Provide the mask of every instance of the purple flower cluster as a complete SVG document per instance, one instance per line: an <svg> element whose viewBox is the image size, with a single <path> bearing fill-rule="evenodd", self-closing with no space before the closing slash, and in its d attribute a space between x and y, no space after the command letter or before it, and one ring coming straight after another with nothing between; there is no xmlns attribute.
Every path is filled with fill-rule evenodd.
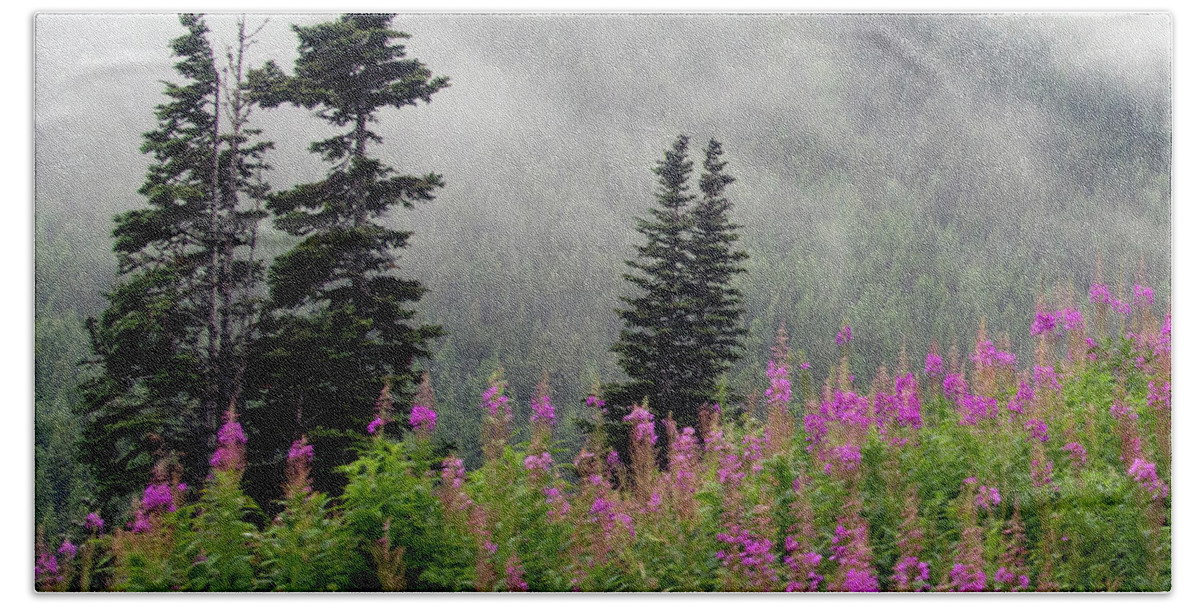
<svg viewBox="0 0 1200 608"><path fill-rule="evenodd" d="M218 443L224 445L244 445L247 439L242 426L234 420L228 420L218 431Z"/></svg>
<svg viewBox="0 0 1200 608"><path fill-rule="evenodd" d="M943 387L944 393L947 398L956 400L967 393L967 386L966 382L960 374L950 373L945 376L943 383Z"/></svg>
<svg viewBox="0 0 1200 608"><path fill-rule="evenodd" d="M515 554L514 554L506 561L506 575L505 580L508 591L517 591L521 592L528 591L528 586L527 582L523 580L524 574L524 570Z"/></svg>
<svg viewBox="0 0 1200 608"><path fill-rule="evenodd" d="M553 464L553 458L549 452L544 452L539 455L530 455L525 458L524 463L525 470L532 471L539 470L549 472Z"/></svg>
<svg viewBox="0 0 1200 608"><path fill-rule="evenodd" d="M786 365L780 364L778 366L774 360L770 360L768 364L767 375L770 382L770 386L764 394L768 404L785 404L789 402L791 398L791 384L789 378L789 371Z"/></svg>
<svg viewBox="0 0 1200 608"><path fill-rule="evenodd" d="M1035 384L1038 388L1047 387L1051 388L1057 391L1062 389L1059 381L1059 377L1053 367L1045 366L1034 366L1034 374Z"/></svg>
<svg viewBox="0 0 1200 608"><path fill-rule="evenodd" d="M931 352L927 354L925 362L925 374L929 377L933 377L941 375L944 373L943 366L943 359L937 353Z"/></svg>
<svg viewBox="0 0 1200 608"><path fill-rule="evenodd" d="M1007 407L1008 410L1015 413L1024 413L1026 407L1032 404L1035 395L1033 389L1026 382L1021 381L1015 394L1009 401Z"/></svg>
<svg viewBox="0 0 1200 608"><path fill-rule="evenodd" d="M301 462L307 464L311 463L314 457L314 449L312 445L307 443L303 439L294 441L289 450L287 460Z"/></svg>
<svg viewBox="0 0 1200 608"><path fill-rule="evenodd" d="M1119 400L1114 400L1113 404L1110 408L1110 414L1115 418L1119 420L1126 419L1133 421L1138 419L1138 415L1134 409Z"/></svg>
<svg viewBox="0 0 1200 608"><path fill-rule="evenodd" d="M975 426L984 419L995 418L998 412L998 405L996 399L970 394L966 394L955 400L960 417L959 424L965 426Z"/></svg>
<svg viewBox="0 0 1200 608"><path fill-rule="evenodd" d="M757 473L762 471L764 467L761 463L764 457L763 449L766 443L766 439L762 435L756 434L747 434L743 439L742 443L743 449L742 456L745 462L750 463L753 472Z"/></svg>
<svg viewBox="0 0 1200 608"><path fill-rule="evenodd" d="M879 592L879 584L870 564L869 548L866 525L861 525L848 529L842 523L836 527L832 542L832 561L839 564L845 574L843 591L858 592Z"/></svg>
<svg viewBox="0 0 1200 608"><path fill-rule="evenodd" d="M977 344L975 353L971 359L984 367L1004 366L1009 367L1015 366L1016 362L1015 355L1009 352L997 350L991 340L986 340Z"/></svg>
<svg viewBox="0 0 1200 608"><path fill-rule="evenodd" d="M434 430L437 419L437 413L432 409L426 406L417 404L413 406L410 412L409 419L410 426L414 429L426 433L430 433Z"/></svg>
<svg viewBox="0 0 1200 608"><path fill-rule="evenodd" d="M773 542L769 539L757 536L733 523L728 532L717 533L717 540L732 546L727 550L719 550L715 556L722 561L725 567L737 574L753 589L768 591L780 579L775 567L777 557L772 551Z"/></svg>
<svg viewBox="0 0 1200 608"><path fill-rule="evenodd" d="M1152 380L1148 384L1147 402L1148 406L1152 409L1165 412L1171 410L1171 387L1170 382L1164 382L1156 387L1156 383Z"/></svg>
<svg viewBox="0 0 1200 608"><path fill-rule="evenodd" d="M512 416L511 405L507 396L502 394L499 386L491 386L481 394L483 400L481 407L487 410L490 417L494 418L499 417L502 413L506 417Z"/></svg>
<svg viewBox="0 0 1200 608"><path fill-rule="evenodd" d="M602 413L607 411L605 401L596 395L592 394L586 398L586 405L589 407L594 408Z"/></svg>
<svg viewBox="0 0 1200 608"><path fill-rule="evenodd" d="M230 414L229 420L217 431L218 446L210 460L210 464L214 469L225 470L240 470L244 465L244 448L246 441L246 436L242 427Z"/></svg>
<svg viewBox="0 0 1200 608"><path fill-rule="evenodd" d="M85 520L84 527L91 532L100 532L103 528L105 524L104 520L100 517L98 513L92 512L86 516Z"/></svg>
<svg viewBox="0 0 1200 608"><path fill-rule="evenodd" d="M1152 288L1138 284L1134 284L1134 305L1144 308L1148 308L1154 303L1154 293Z"/></svg>
<svg viewBox="0 0 1200 608"><path fill-rule="evenodd" d="M994 581L999 585L1004 585L1010 587L1012 591L1017 591L1029 587L1030 580L1027 575L1017 575L1004 566L999 567L994 576Z"/></svg>
<svg viewBox="0 0 1200 608"><path fill-rule="evenodd" d="M69 539L64 539L58 550L58 553L68 559L72 559L76 556L77 546L70 542Z"/></svg>
<svg viewBox="0 0 1200 608"><path fill-rule="evenodd" d="M1155 463L1147 461L1141 458L1136 458L1128 470L1128 474L1136 481L1147 491L1148 491L1153 499L1165 498L1169 493L1169 489L1166 483L1158 477Z"/></svg>
<svg viewBox="0 0 1200 608"><path fill-rule="evenodd" d="M1070 442L1063 446L1062 451L1068 452L1070 458L1074 467L1082 468L1087 463L1087 450L1080 444L1076 442Z"/></svg>
<svg viewBox="0 0 1200 608"><path fill-rule="evenodd" d="M46 553L38 556L35 562L35 577L39 580L45 580L48 582L54 582L58 580L58 565L56 556L50 553Z"/></svg>
<svg viewBox="0 0 1200 608"><path fill-rule="evenodd" d="M1055 315L1051 313L1045 312L1038 310L1030 329L1030 335L1035 337L1039 335L1048 334L1053 334L1056 328L1056 322Z"/></svg>
<svg viewBox="0 0 1200 608"><path fill-rule="evenodd" d="M788 536L785 540L789 554L784 560L784 564L792 571L792 578L786 586L785 591L790 592L817 591L824 577L816 572L822 558L821 554L813 552L797 553L799 547L792 536Z"/></svg>
<svg viewBox="0 0 1200 608"><path fill-rule="evenodd" d="M533 398L530 402L531 412L530 422L533 423L543 422L547 424L553 424L555 420L555 410L551 403L549 395L545 395Z"/></svg>
<svg viewBox="0 0 1200 608"><path fill-rule="evenodd" d="M950 574L950 583L951 587L954 591L967 592L980 592L985 591L987 575L981 570L974 569L960 563L955 563L952 568Z"/></svg>
<svg viewBox="0 0 1200 608"><path fill-rule="evenodd" d="M847 444L832 448L831 453L838 459L838 463L842 471L847 472L853 472L862 461L862 455L859 446L854 444ZM827 469L831 466L827 463L826 467Z"/></svg>
<svg viewBox="0 0 1200 608"><path fill-rule="evenodd" d="M386 423L381 417L377 417L368 424L367 430L368 434L373 435L377 434L379 431Z"/></svg>
<svg viewBox="0 0 1200 608"><path fill-rule="evenodd" d="M846 325L838 332L835 338L835 341L838 346L844 346L848 344L852 338L852 334L850 326Z"/></svg>
<svg viewBox="0 0 1200 608"><path fill-rule="evenodd" d="M173 513L176 509L172 492L168 484L154 484L148 485L144 491L141 503L142 510L149 512L161 510L165 510Z"/></svg>
<svg viewBox="0 0 1200 608"><path fill-rule="evenodd" d="M1025 422L1024 428L1029 432L1031 439L1035 439L1044 443L1049 440L1048 432L1048 428L1046 423L1039 419L1032 418Z"/></svg>
<svg viewBox="0 0 1200 608"><path fill-rule="evenodd" d="M638 442L645 442L653 446L657 440L657 435L655 431L654 417L652 413L642 405L637 405L631 413L622 419L626 422L631 422L634 424L633 435L634 440Z"/></svg>
<svg viewBox="0 0 1200 608"><path fill-rule="evenodd" d="M542 490L546 498L545 503L551 507L547 512L547 516L554 519L565 517L569 510L570 506L566 496L562 494L561 489L554 487L547 487Z"/></svg>
<svg viewBox="0 0 1200 608"><path fill-rule="evenodd" d="M928 563L919 560L917 556L909 556L897 561L893 570L893 579L901 589L923 590L928 588L928 582L930 574Z"/></svg>
<svg viewBox="0 0 1200 608"><path fill-rule="evenodd" d="M1083 319L1082 312L1076 309L1067 307L1055 312L1055 318L1062 330L1071 331L1083 329Z"/></svg>
<svg viewBox="0 0 1200 608"><path fill-rule="evenodd" d="M989 487L981 484L978 489L977 494L974 500L974 504L978 507L983 508L989 508L993 506L997 506L1001 503L1002 498L997 488L993 487Z"/></svg>
<svg viewBox="0 0 1200 608"><path fill-rule="evenodd" d="M1093 284L1090 289L1089 294L1090 301L1096 304L1109 304L1113 300L1107 285L1101 284Z"/></svg>

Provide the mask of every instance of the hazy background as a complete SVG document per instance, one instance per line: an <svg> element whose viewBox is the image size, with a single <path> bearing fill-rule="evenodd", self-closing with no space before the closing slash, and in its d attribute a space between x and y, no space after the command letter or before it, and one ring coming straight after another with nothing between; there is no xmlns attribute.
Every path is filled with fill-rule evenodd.
<svg viewBox="0 0 1200 608"><path fill-rule="evenodd" d="M394 25L412 35L407 50L452 83L426 106L383 112L376 130L386 139L372 153L405 173L441 172L447 183L435 202L393 215L394 224L417 231L400 267L431 289L419 306L422 321L442 324L447 333L430 362L445 434L474 437L479 393L489 372L502 363L522 404L545 368L550 372L555 402L569 413L593 383L621 378L609 349L621 324L613 311L628 292L620 276L640 239L632 220L654 204L651 168L678 133L690 134L697 154L710 136L723 143L735 183L728 190L750 259L739 283L747 299L747 357L728 376L733 400L766 387L762 371L775 329L784 319L819 382L836 357L832 336L844 322L855 328L854 372L866 379L906 347L910 361L921 361L931 339L966 350L983 316L994 336L1008 334L1024 368L1032 343L1027 334L1038 296L1080 306L1097 273L1128 301L1134 281L1155 287L1157 314L1165 311L1171 292L1171 19L1164 14L1094 14L1061 15L851 15L399 16ZM183 32L174 15L39 15L35 30L36 360L37 442L66 441L74 430L66 408L87 346L81 319L100 312L115 269L110 234L113 214L145 204L137 194L148 160L137 151L166 81L175 79L167 42ZM321 122L300 109L258 112L253 120L276 145L269 180L277 190L321 178L324 168L306 145L328 134ZM289 24L313 24L333 15L272 15L252 53L254 65L271 58L290 71L296 50ZM216 49L232 41L234 16L210 15ZM272 233L268 247L281 252L290 241Z"/></svg>

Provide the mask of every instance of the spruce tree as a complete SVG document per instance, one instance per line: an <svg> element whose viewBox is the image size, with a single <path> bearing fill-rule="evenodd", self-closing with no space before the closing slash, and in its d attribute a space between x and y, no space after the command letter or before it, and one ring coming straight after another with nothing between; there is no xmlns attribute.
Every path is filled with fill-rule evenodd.
<svg viewBox="0 0 1200 608"><path fill-rule="evenodd" d="M256 225L262 214L243 203L261 198L266 188L257 178L269 143L249 141L257 132L246 126L249 107L235 90L242 78L238 69L232 69L233 85L223 86L202 16L186 14L179 19L188 32L170 43L183 84L165 83L166 102L157 107L158 128L144 134L143 151L155 159L139 192L148 198L148 207L117 215L114 234L119 276L115 287L106 295L110 306L97 318L88 319L95 375L84 383L80 415L83 419L82 460L92 468L101 505L111 511L121 508L120 500L145 483L155 459L172 454L183 466L186 481L196 484L207 471L219 414L238 398L245 346L255 310L254 292L261 281L261 267L253 258ZM243 26L236 56L241 57L249 43ZM226 116L222 116L222 90L226 93Z"/></svg>
<svg viewBox="0 0 1200 608"><path fill-rule="evenodd" d="M320 456L313 466L314 488L336 494L344 482L332 468L353 458L350 451L372 420L375 398L386 380L403 396L414 384L413 361L426 355L426 342L439 334L439 327L414 324L412 306L425 292L419 282L397 276L397 250L406 246L411 233L391 228L384 220L395 207L412 208L416 202L429 201L443 184L440 175L404 176L368 154L368 145L384 141L370 127L385 109L417 105L448 85L446 77L434 77L420 61L405 58L405 47L397 42L409 36L390 27L393 15L353 15L308 27L292 26L299 40L299 55L291 77L271 62L251 75L256 98L269 107L285 103L316 110L316 115L340 131L332 137L313 143L309 148L331 165L324 179L276 194L268 203L279 229L301 239L292 249L276 259L269 271L270 304L261 326L263 335L254 364L262 405L243 418L259 438L251 444L251 491L258 498L277 492L279 480L275 474L292 441L306 434Z"/></svg>
<svg viewBox="0 0 1200 608"><path fill-rule="evenodd" d="M650 410L659 420L671 415L680 427L698 425L700 406L716 398L718 378L736 358L744 330L741 326L741 294L729 284L732 276L743 271L739 264L747 255L732 249L738 226L728 220L729 201L724 197L724 188L734 180L724 173L720 144L711 141L706 149L704 170L700 178L700 200L688 190L693 165L687 156L689 139L681 134L653 171L660 178L656 207L650 210L650 219L637 219L638 231L646 237L646 244L638 247L636 259L625 262L637 272L622 275L641 292L635 297L621 298L627 307L617 311L625 325L613 349L630 382L606 386L605 395L610 405L609 422L618 446L622 446L623 427L616 423L634 405L648 398Z"/></svg>
<svg viewBox="0 0 1200 608"><path fill-rule="evenodd" d="M740 358L741 338L748 332L742 325L743 308L741 292L731 285L734 275L746 272L742 264L749 254L735 248L740 226L731 222L728 215L731 204L724 195L725 187L735 179L723 172L727 163L721 160L722 145L710 139L705 151L704 170L698 180L702 196L690 212L688 247L691 257L687 272L687 296L693 304L695 348L689 352L697 370L698 389L709 395L715 394L717 378Z"/></svg>
<svg viewBox="0 0 1200 608"><path fill-rule="evenodd" d="M658 176L657 206L651 209L649 219L637 218L637 230L646 237L646 243L637 248L637 257L625 263L637 272L621 275L641 292L637 296L620 298L627 306L617 312L625 324L612 351L617 354L619 363L631 380L627 383L608 387L605 396L612 407L609 414L618 419L634 405L648 398L651 412L661 419L668 412L675 412L676 420L686 424L697 416L697 408L707 396L696 389L695 369L691 365L691 350L695 347L691 303L686 292L690 256L687 239L692 219L686 207L695 199L688 184L694 164L687 157L689 139L681 134L652 171Z"/></svg>

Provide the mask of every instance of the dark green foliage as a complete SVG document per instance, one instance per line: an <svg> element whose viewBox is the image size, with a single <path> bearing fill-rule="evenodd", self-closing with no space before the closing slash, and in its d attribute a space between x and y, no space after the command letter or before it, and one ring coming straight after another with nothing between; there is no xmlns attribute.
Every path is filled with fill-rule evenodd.
<svg viewBox="0 0 1200 608"><path fill-rule="evenodd" d="M259 509L240 489L241 474L230 471L215 471L203 491L195 516L190 522L192 528L185 554L191 557L191 566L187 569L188 589L194 591L249 591L254 589L255 568L254 559L257 548L254 541L257 530L246 518Z"/></svg>
<svg viewBox="0 0 1200 608"><path fill-rule="evenodd" d="M739 337L746 332L741 326L740 292L729 283L733 276L743 271L739 265L747 254L732 249L738 227L728 221L729 202L723 197L724 187L734 180L723 173L720 144L710 141L700 182L703 197L693 208L696 197L688 192L693 163L687 158L688 138L681 135L653 171L659 178L658 205L650 210L650 219L637 219L638 231L646 237L646 243L638 247L636 258L625 263L636 271L622 276L640 291L638 296L621 298L627 307L617 312L625 324L613 349L620 365L632 381L608 387L605 393L615 415L620 415L634 404L648 397L651 411L660 419L670 412L681 426L697 426L700 405L716 398L718 377L738 357Z"/></svg>
<svg viewBox="0 0 1200 608"><path fill-rule="evenodd" d="M274 591L334 591L348 589L351 570L366 566L354 553L353 540L345 532L340 514L330 514L329 498L320 493L297 492L281 501L283 510L261 535L259 543L261 555L259 588Z"/></svg>
<svg viewBox="0 0 1200 608"><path fill-rule="evenodd" d="M183 465L185 480L196 485L205 473L219 411L238 399L245 342L255 313L254 292L262 271L253 258L256 225L262 213L242 206L241 197L260 198L266 187L254 177L265 167L261 159L271 144L248 142L257 132L245 127L249 106L242 102L239 80L222 87L202 17L183 14L179 20L189 33L174 40L170 48L180 60L175 66L185 84L165 83L167 101L157 107L158 128L144 134L143 151L154 158L140 191L149 206L117 215L113 235L120 279L107 295L108 307L98 318L88 320L96 374L83 384L80 412L83 418L82 459L94 469L98 496L107 515L115 515L122 498L146 481L152 461L159 453L175 453ZM234 77L240 79L240 58L248 43L243 29ZM226 93L231 116L221 116L219 95ZM232 125L222 134L221 124Z"/></svg>
<svg viewBox="0 0 1200 608"><path fill-rule="evenodd" d="M260 497L275 496L277 485L268 471L280 464L290 442L306 432L320 457L313 466L315 488L336 494L344 482L332 469L352 459L351 447L373 417L373 403L385 379L391 379L399 396L406 397L415 381L413 360L427 355L426 342L440 333L438 327L414 324L412 306L425 291L418 282L396 277L397 250L405 247L411 233L390 228L384 222L391 209L431 200L443 183L439 175L405 176L366 154L368 143L384 141L367 127L378 119L380 110L429 102L432 94L448 85L446 77L435 77L416 59L405 59L404 47L396 42L408 35L389 28L391 15L346 15L335 21L294 29L300 41L294 76L286 76L273 62L249 75L254 97L268 107L286 103L311 109L334 127L352 127L309 148L332 165L324 179L273 195L268 202L278 228L302 240L272 263L268 278L271 304L263 320L253 375L262 403L244 418L257 440L250 443L252 493Z"/></svg>

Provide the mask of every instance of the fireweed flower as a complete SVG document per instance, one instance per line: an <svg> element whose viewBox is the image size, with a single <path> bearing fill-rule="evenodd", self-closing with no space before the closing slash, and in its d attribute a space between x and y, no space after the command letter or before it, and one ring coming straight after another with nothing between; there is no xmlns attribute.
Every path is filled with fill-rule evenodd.
<svg viewBox="0 0 1200 608"><path fill-rule="evenodd" d="M210 460L210 466L219 470L241 470L244 466L244 447L246 443L246 436L242 427L236 420L232 411L227 416L227 421L218 431L217 435L218 441L218 446Z"/></svg>
<svg viewBox="0 0 1200 608"><path fill-rule="evenodd" d="M1062 451L1068 452L1070 458L1074 467L1081 468L1086 464L1087 458L1087 450L1080 444L1076 442L1070 442L1063 446Z"/></svg>
<svg viewBox="0 0 1200 608"><path fill-rule="evenodd" d="M498 417L502 414L506 417L511 416L512 412L508 396L500 394L500 388L497 386L491 386L481 394L483 401L480 406L488 412L489 416L494 418Z"/></svg>
<svg viewBox="0 0 1200 608"><path fill-rule="evenodd" d="M1031 439L1036 439L1044 443L1049 440L1048 433L1048 428L1045 422L1038 419L1031 418L1025 423L1024 427L1030 434Z"/></svg>
<svg viewBox="0 0 1200 608"><path fill-rule="evenodd" d="M799 369L803 370L807 370L811 368L811 363L807 361L805 361L799 365Z"/></svg>
<svg viewBox="0 0 1200 608"><path fill-rule="evenodd" d="M1032 324L1030 330L1030 335L1035 337L1040 335L1049 334L1053 334L1056 328L1056 321L1055 316L1051 313L1038 311Z"/></svg>
<svg viewBox="0 0 1200 608"><path fill-rule="evenodd" d="M437 414L434 410L423 405L414 405L410 412L409 419L410 426L414 429L425 433L429 433L433 431L435 427L437 419Z"/></svg>
<svg viewBox="0 0 1200 608"><path fill-rule="evenodd" d="M1025 407L1031 405L1034 399L1034 393L1033 388L1023 381L1019 385L1018 389L1013 397L1009 401L1007 407L1008 410L1015 413L1024 413Z"/></svg>
<svg viewBox="0 0 1200 608"><path fill-rule="evenodd" d="M601 412L606 412L606 403L599 397L593 394L588 396L586 399L586 405Z"/></svg>
<svg viewBox="0 0 1200 608"><path fill-rule="evenodd" d="M1016 362L1015 356L1011 353L997 350L991 340L986 340L977 344L975 354L972 355L972 360L985 367L1002 366L1013 366Z"/></svg>
<svg viewBox="0 0 1200 608"><path fill-rule="evenodd" d="M1113 298L1110 302L1111 309L1123 315L1128 315L1132 313L1132 308L1129 304Z"/></svg>
<svg viewBox="0 0 1200 608"><path fill-rule="evenodd" d="M58 553L69 559L71 559L75 557L77 550L77 546L71 543L69 539L65 539L58 550Z"/></svg>
<svg viewBox="0 0 1200 608"><path fill-rule="evenodd" d="M847 529L843 523L839 523L836 528L831 547L833 555L830 560L839 564L839 570L844 571L843 591L860 592L879 592L879 584L871 566L870 548L867 536L868 532L866 523Z"/></svg>
<svg viewBox="0 0 1200 608"><path fill-rule="evenodd" d="M553 464L553 458L549 452L544 452L539 455L530 455L525 458L524 463L526 470L531 471L539 470L549 472Z"/></svg>
<svg viewBox="0 0 1200 608"><path fill-rule="evenodd" d="M297 461L302 461L310 464L313 459L314 455L314 449L312 445L307 443L302 440L296 440L289 449L288 460Z"/></svg>
<svg viewBox="0 0 1200 608"><path fill-rule="evenodd" d="M772 540L757 536L735 524L731 524L726 532L717 533L716 538L730 546L728 550L717 551L716 557L722 561L725 567L732 571L752 588L768 592L778 580L778 574L774 567L778 557L772 552Z"/></svg>
<svg viewBox="0 0 1200 608"><path fill-rule="evenodd" d="M835 337L835 341L838 346L844 346L848 344L852 338L852 334L850 326L846 325L839 331Z"/></svg>
<svg viewBox="0 0 1200 608"><path fill-rule="evenodd" d="M528 584L523 580L524 570L516 555L512 554L508 559L506 563L506 577L505 579L508 591L519 591L521 592L528 591Z"/></svg>
<svg viewBox="0 0 1200 608"><path fill-rule="evenodd" d="M97 513L91 512L86 516L84 525L86 529L92 532L99 532L103 529L105 522Z"/></svg>
<svg viewBox="0 0 1200 608"><path fill-rule="evenodd" d="M151 484L145 489L141 503L142 511L151 512L158 510L165 510L173 513L176 509L170 487L166 484Z"/></svg>
<svg viewBox="0 0 1200 608"><path fill-rule="evenodd" d="M1128 474L1144 488L1154 499L1165 498L1169 493L1169 489L1165 482L1159 479L1157 475L1155 463L1147 461L1141 458L1136 458L1128 470Z"/></svg>
<svg viewBox="0 0 1200 608"><path fill-rule="evenodd" d="M1160 411L1168 411L1171 407L1171 387L1170 382L1164 382L1160 385L1156 387L1155 381L1151 380L1148 385L1147 404L1150 408Z"/></svg>
<svg viewBox="0 0 1200 608"><path fill-rule="evenodd" d="M965 426L974 426L984 419L996 417L997 411L997 401L993 398L988 398L976 395L966 394L956 400L957 408L960 415L959 424Z"/></svg>
<svg viewBox="0 0 1200 608"><path fill-rule="evenodd" d="M57 559L54 554L46 553L38 556L35 562L35 575L38 579L47 578L52 580L56 578L58 574L58 568Z"/></svg>
<svg viewBox="0 0 1200 608"><path fill-rule="evenodd" d="M989 508L992 506L997 506L1002 502L1002 498L997 488L980 485L978 489L977 494L974 500L974 504L978 507L985 508Z"/></svg>
<svg viewBox="0 0 1200 608"><path fill-rule="evenodd" d="M623 418L624 421L634 423L633 436L634 440L640 442L644 441L653 446L657 440L653 418L653 415L647 409L638 404L631 413Z"/></svg>
<svg viewBox="0 0 1200 608"><path fill-rule="evenodd" d="M943 383L943 390L947 398L956 399L966 394L967 388L965 380L958 374L950 373L945 376Z"/></svg>
<svg viewBox="0 0 1200 608"><path fill-rule="evenodd" d="M786 365L777 365L773 359L768 362L767 375L770 381L770 386L764 394L766 399L769 404L786 403L790 401L791 397L791 385L788 375L788 369Z"/></svg>
<svg viewBox="0 0 1200 608"><path fill-rule="evenodd" d="M936 353L931 352L927 354L925 362L925 374L929 377L935 377L943 374L943 359Z"/></svg>
<svg viewBox="0 0 1200 608"><path fill-rule="evenodd" d="M920 590L928 588L928 580L930 575L928 563L918 560L917 556L909 556L897 561L893 571L893 579L901 589L907 589Z"/></svg>
<svg viewBox="0 0 1200 608"><path fill-rule="evenodd" d="M367 429L368 434L373 435L377 434L381 428L385 425L385 421L381 417L377 417L369 423Z"/></svg>
<svg viewBox="0 0 1200 608"><path fill-rule="evenodd" d="M1152 288L1136 284L1134 286L1134 305L1144 308L1148 308L1153 304L1154 298L1154 293Z"/></svg>
<svg viewBox="0 0 1200 608"><path fill-rule="evenodd" d="M1090 301L1097 304L1107 304L1112 301L1112 297L1107 286L1103 284L1093 284L1090 289L1089 294Z"/></svg>
<svg viewBox="0 0 1200 608"><path fill-rule="evenodd" d="M955 563L950 572L950 583L953 590L965 592L979 592L984 591L986 584L986 574L981 570L974 570L963 564L959 563Z"/></svg>
<svg viewBox="0 0 1200 608"><path fill-rule="evenodd" d="M534 423L543 422L547 424L553 424L555 420L555 410L550 401L550 396L536 397L530 401L531 411L530 423Z"/></svg>
<svg viewBox="0 0 1200 608"><path fill-rule="evenodd" d="M764 469L761 463L764 457L763 448L766 441L761 435L753 434L749 434L744 437L742 442L743 450L742 456L746 462L751 464L752 471L756 473L760 472Z"/></svg>
<svg viewBox="0 0 1200 608"><path fill-rule="evenodd" d="M1083 319L1081 311L1068 307L1060 310L1054 313L1055 320L1062 329L1066 331L1071 331L1083 329Z"/></svg>
<svg viewBox="0 0 1200 608"><path fill-rule="evenodd" d="M1030 474L1032 483L1034 487L1041 487L1050 483L1053 470L1053 461L1047 460L1043 463L1037 458L1032 458L1030 466Z"/></svg>
<svg viewBox="0 0 1200 608"><path fill-rule="evenodd" d="M1059 378L1053 367L1045 366L1034 366L1035 385L1039 388L1046 387L1052 388L1057 391L1062 389L1059 382Z"/></svg>

